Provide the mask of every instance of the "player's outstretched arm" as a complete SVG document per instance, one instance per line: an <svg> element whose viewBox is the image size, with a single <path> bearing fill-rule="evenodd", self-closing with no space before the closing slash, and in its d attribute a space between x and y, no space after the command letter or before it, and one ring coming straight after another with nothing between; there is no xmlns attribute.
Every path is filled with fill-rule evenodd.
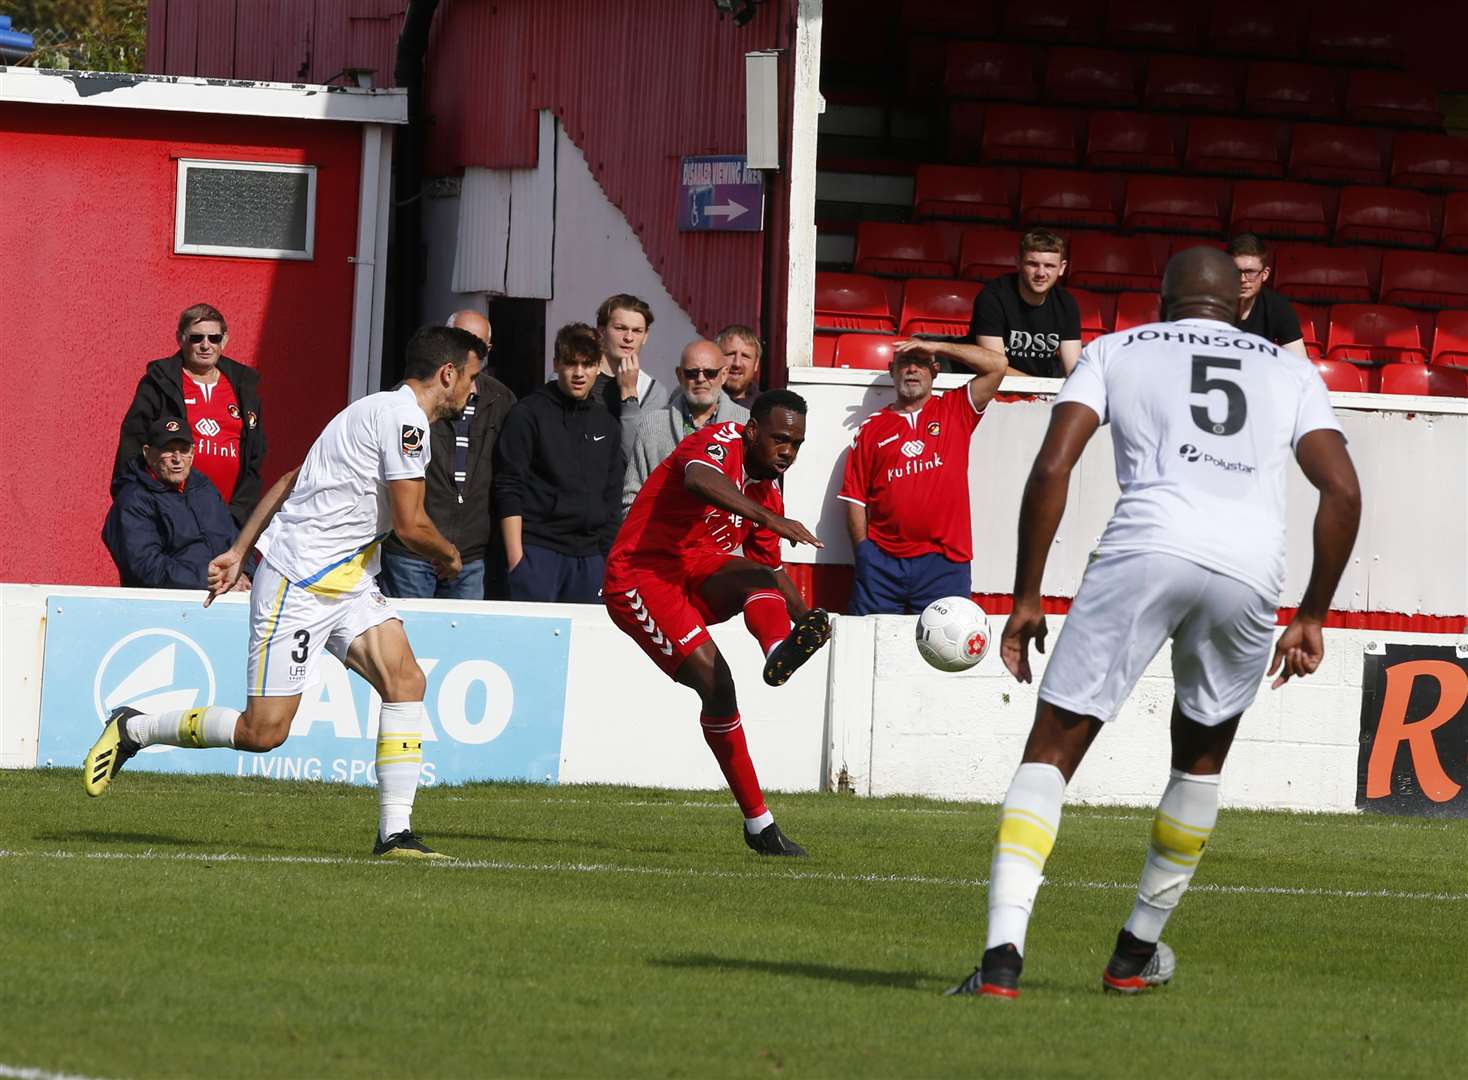
<svg viewBox="0 0 1468 1080"><path fill-rule="evenodd" d="M1320 493L1314 524L1314 558L1309 581L1294 619L1276 644L1267 674L1279 673L1271 688L1281 687L1291 676L1303 676L1315 672L1324 656L1322 625L1356 540L1361 508L1359 481L1341 433L1331 429L1317 429L1304 435L1296 445L1296 457L1307 479Z"/></svg>
<svg viewBox="0 0 1468 1080"><path fill-rule="evenodd" d="M1069 480L1076 462L1099 425L1099 417L1089 406L1068 402L1055 405L1047 432L1028 479L1021 505L1018 532L1018 554L1014 590L1014 607L1001 636L1001 657L1009 671L1021 682L1031 682L1028 648L1031 639L1043 653L1046 627L1041 600L1041 585L1047 558L1066 505Z"/></svg>
<svg viewBox="0 0 1468 1080"><path fill-rule="evenodd" d="M431 561L440 578L454 577L462 570L462 562L457 548L442 535L427 514L424 505L426 482L420 478L387 481L387 488L392 526L400 541L411 551Z"/></svg>
<svg viewBox="0 0 1468 1080"><path fill-rule="evenodd" d="M217 596L232 590L239 579L246 559L275 514L290 495L300 470L298 466L282 476L265 494L246 521L233 545L210 562L207 572L208 594L204 602L205 607L209 606Z"/></svg>
<svg viewBox="0 0 1468 1080"><path fill-rule="evenodd" d="M684 470L684 487L698 499L762 525L778 536L794 544L804 543L819 548L825 545L800 522L776 514L767 507L745 496L719 468L694 460Z"/></svg>

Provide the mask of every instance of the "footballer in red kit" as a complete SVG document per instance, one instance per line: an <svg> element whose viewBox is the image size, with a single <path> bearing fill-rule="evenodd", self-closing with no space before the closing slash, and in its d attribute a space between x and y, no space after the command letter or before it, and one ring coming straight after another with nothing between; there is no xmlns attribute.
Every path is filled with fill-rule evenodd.
<svg viewBox="0 0 1468 1080"><path fill-rule="evenodd" d="M781 685L830 638L830 621L824 610L808 608L781 566L780 540L822 546L804 525L786 517L779 479L794 462L804 440L806 404L799 395L784 389L765 392L755 401L748 423L711 425L687 437L650 475L627 514L607 561L603 595L611 619L669 676L700 695L702 731L744 815L746 844L761 855L804 856L804 850L783 834L764 802L742 729L731 670L706 629L739 613L766 656L763 677L769 685Z"/></svg>

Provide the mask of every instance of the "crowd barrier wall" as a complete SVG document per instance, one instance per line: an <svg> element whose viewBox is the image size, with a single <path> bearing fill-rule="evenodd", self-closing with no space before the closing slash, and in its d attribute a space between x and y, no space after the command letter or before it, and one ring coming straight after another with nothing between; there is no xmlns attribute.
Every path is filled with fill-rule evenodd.
<svg viewBox="0 0 1468 1080"><path fill-rule="evenodd" d="M428 681L430 782L514 779L694 789L720 788L723 781L699 733L695 695L667 680L596 606L405 601L399 604ZM926 667L914 649L912 617L837 617L833 642L782 689L763 686L758 648L737 619L713 631L735 672L749 742L764 785L774 791L842 790L864 795L915 794L955 800L998 801L1019 759L1046 657L1035 655L1037 684L1019 685L1003 670L996 648L970 673L945 676ZM132 703L161 708L242 703L247 598L231 595L205 612L199 594L0 584L0 766L78 765L110 705ZM1468 636L1328 629L1326 662L1313 677L1262 693L1245 718L1222 785L1225 806L1346 812L1358 806L1363 762L1363 673L1391 647L1416 647L1447 655L1440 668L1468 671ZM145 767L369 783L378 703L365 686L327 657L318 684L307 691L291 739L274 755L173 750L151 755ZM1071 785L1071 798L1087 802L1142 805L1154 802L1168 778L1167 734L1172 692L1168 652L1163 649L1116 722L1104 731ZM1402 768L1429 776L1428 756L1448 771L1426 808L1468 812L1462 750L1468 746L1468 706L1447 700L1457 684L1427 682L1399 702L1402 713L1387 752L1397 795Z"/></svg>

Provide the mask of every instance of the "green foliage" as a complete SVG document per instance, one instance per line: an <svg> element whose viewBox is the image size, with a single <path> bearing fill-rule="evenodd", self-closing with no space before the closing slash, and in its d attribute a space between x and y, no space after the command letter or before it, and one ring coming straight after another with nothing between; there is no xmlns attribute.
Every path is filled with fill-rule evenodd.
<svg viewBox="0 0 1468 1080"><path fill-rule="evenodd" d="M36 40L36 50L25 62L27 66L117 72L141 72L144 68L146 44L147 0L0 0L0 9L11 15L16 29L33 34Z"/></svg>
<svg viewBox="0 0 1468 1080"><path fill-rule="evenodd" d="M414 823L431 843L460 857L458 864L383 864L368 857L377 810L370 788L139 773L131 763L101 800L86 799L76 769L0 771L0 906L5 974L0 985L0 1066L56 1074L226 1078L404 1076L793 1077L1333 1077L1461 1075L1468 1048L1462 1005L1468 988L1468 822L1224 812L1192 890L1166 934L1180 961L1172 986L1132 1000L1102 995L1098 978L1131 902L1149 831L1149 811L1068 806L1028 942L1022 997L1016 1002L941 997L978 959L994 808L904 799L861 800L833 795L774 796L781 825L814 854L806 861L762 860L745 849L728 794L511 784L422 790Z"/></svg>

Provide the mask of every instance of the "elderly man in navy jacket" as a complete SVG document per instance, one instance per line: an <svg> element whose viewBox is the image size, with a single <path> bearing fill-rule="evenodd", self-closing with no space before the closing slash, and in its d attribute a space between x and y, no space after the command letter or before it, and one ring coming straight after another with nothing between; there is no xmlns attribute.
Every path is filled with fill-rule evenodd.
<svg viewBox="0 0 1468 1080"><path fill-rule="evenodd" d="M117 487L101 536L117 566L123 586L184 589L205 589L209 560L232 545L238 533L235 523L217 488L201 473L193 471L194 448L191 428L177 417L165 416L151 422L140 455L131 460ZM248 580L242 576L239 588L248 589Z"/></svg>

